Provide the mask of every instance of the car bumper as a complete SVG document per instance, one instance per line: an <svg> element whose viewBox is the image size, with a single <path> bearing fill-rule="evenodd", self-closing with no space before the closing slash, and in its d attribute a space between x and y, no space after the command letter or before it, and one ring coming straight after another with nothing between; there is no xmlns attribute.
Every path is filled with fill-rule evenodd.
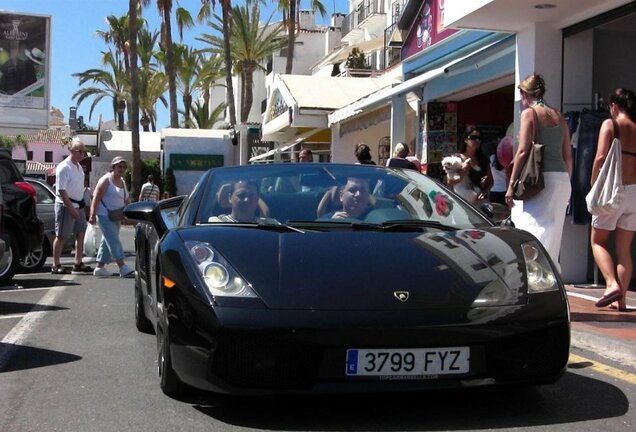
<svg viewBox="0 0 636 432"><path fill-rule="evenodd" d="M483 322L468 319L463 322L428 324L422 320L422 312L410 311L406 313L387 312L279 311L230 308L212 308L200 304L190 308L183 299L171 304L168 312L172 359L175 371L184 382L194 387L217 392L242 395L280 393L318 393L417 390L488 385L534 384L555 382L565 370L569 353L570 330L567 306L559 293L540 294L541 300L520 309L516 307L499 308L502 318L517 313L514 319L498 318ZM470 346L470 370L467 374L434 376L423 379L389 379L349 377L345 374L346 350L353 348L416 348Z"/></svg>

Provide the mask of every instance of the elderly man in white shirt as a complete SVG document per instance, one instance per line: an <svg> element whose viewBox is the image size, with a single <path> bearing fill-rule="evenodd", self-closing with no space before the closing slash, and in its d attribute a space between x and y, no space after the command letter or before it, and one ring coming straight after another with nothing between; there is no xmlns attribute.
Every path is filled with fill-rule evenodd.
<svg viewBox="0 0 636 432"><path fill-rule="evenodd" d="M65 240L73 233L75 234L75 254L72 274L87 274L92 273L93 269L82 262L83 252L83 242L87 224L84 199L84 171L79 162L85 157L84 143L77 137L73 137L69 156L59 163L56 169L55 231L55 238L53 244L53 264L51 272L55 274L67 274L71 272L60 264L60 258Z"/></svg>

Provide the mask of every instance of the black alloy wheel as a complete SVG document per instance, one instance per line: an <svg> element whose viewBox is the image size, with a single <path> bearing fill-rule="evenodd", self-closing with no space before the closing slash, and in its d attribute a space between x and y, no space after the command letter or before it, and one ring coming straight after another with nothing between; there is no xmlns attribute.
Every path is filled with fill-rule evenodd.
<svg viewBox="0 0 636 432"><path fill-rule="evenodd" d="M145 315L143 301L143 297L140 278L139 271L136 272L134 289L135 295L135 324L138 331L149 334L153 333L153 329L152 324L149 319Z"/></svg>
<svg viewBox="0 0 636 432"><path fill-rule="evenodd" d="M164 394L173 397L183 394L184 386L174 371L171 360L170 352L169 337L167 331L164 330L160 322L157 326L158 362L158 370L160 381L160 386Z"/></svg>
<svg viewBox="0 0 636 432"><path fill-rule="evenodd" d="M18 268L19 264L18 255L19 257L17 242L12 234L8 233L9 241L6 245L5 255L0 263L0 286L8 284L11 282Z"/></svg>
<svg viewBox="0 0 636 432"><path fill-rule="evenodd" d="M43 243L42 247L39 252L30 251L21 259L19 261L19 267L18 271L24 273L33 273L41 271L44 265L49 254L48 249L46 238Z"/></svg>

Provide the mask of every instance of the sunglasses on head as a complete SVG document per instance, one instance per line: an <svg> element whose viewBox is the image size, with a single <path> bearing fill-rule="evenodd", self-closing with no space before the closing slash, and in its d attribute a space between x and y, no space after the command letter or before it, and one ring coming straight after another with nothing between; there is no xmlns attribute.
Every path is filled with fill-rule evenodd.
<svg viewBox="0 0 636 432"><path fill-rule="evenodd" d="M469 135L468 138L469 140L480 141L482 140L481 136L477 135Z"/></svg>

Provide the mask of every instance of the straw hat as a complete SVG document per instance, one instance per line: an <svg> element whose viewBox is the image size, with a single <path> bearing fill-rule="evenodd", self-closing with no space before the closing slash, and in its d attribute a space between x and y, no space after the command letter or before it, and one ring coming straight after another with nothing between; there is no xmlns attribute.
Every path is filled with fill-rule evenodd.
<svg viewBox="0 0 636 432"><path fill-rule="evenodd" d="M45 58L46 57L44 52L37 48L33 48L32 50L25 49L25 55L32 61L37 64L42 65L44 64Z"/></svg>

